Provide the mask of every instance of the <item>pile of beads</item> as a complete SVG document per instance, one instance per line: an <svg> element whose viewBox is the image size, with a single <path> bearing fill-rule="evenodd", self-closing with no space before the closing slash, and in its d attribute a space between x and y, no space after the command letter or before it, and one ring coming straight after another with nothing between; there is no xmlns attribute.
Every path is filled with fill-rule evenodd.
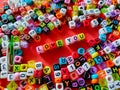
<svg viewBox="0 0 120 90"><path fill-rule="evenodd" d="M72 90L72 88L79 88L79 90L91 89L94 90L112 90L120 88L120 53L116 54L117 50L119 50L120 46L120 22L119 24L120 18L120 0L98 0L100 1L92 0L82 0L84 1L78 0L8 0L8 3L5 3L3 9L0 9L0 45L1 50L0 57L0 64L1 68L0 74L0 78L4 79L6 78L10 82L5 90L21 90L25 87L25 90L35 90L34 86L31 86L35 84L40 85L39 90ZM46 66L43 68L42 62L29 61L28 64L21 64L23 59L22 54L22 48L27 48L28 44L31 40L35 40L35 42L40 42L42 32L49 33L47 32L52 31L56 28L61 29L62 25L67 25L71 28L69 29L80 28L80 26L96 28L95 27L101 26L98 32L99 34L98 38L89 41L88 43L91 47L86 50L86 52L84 48L79 48L78 53L74 52L72 56L64 57L59 58L59 63L54 65L54 78L55 86L50 76L51 70L49 66ZM63 40L57 40L57 42L47 43L41 46L36 47L37 53L39 54L54 48L64 46ZM74 43L85 39L84 33L76 35L66 38L65 40L66 46ZM20 80L20 87L13 81L17 81ZM11 66L13 69L13 73L9 71L11 71ZM28 76L28 82L25 81ZM5 89L2 87L0 87L1 90ZM45 75L41 74L44 72Z"/></svg>

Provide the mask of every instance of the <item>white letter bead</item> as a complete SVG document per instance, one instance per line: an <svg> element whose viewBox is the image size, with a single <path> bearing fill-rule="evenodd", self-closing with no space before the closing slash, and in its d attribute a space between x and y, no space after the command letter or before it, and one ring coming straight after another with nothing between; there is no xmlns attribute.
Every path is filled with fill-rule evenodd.
<svg viewBox="0 0 120 90"><path fill-rule="evenodd" d="M54 77L57 78L61 78L62 77L61 72L60 70L56 70L58 71L54 71Z"/></svg>
<svg viewBox="0 0 120 90"><path fill-rule="evenodd" d="M106 22L108 21L104 20L101 22L101 25L102 27L106 27L108 23Z"/></svg>
<svg viewBox="0 0 120 90"><path fill-rule="evenodd" d="M7 80L10 81L14 81L14 74L8 74Z"/></svg>
<svg viewBox="0 0 120 90"><path fill-rule="evenodd" d="M30 15L26 15L22 18L26 21L29 21L31 19Z"/></svg>
<svg viewBox="0 0 120 90"><path fill-rule="evenodd" d="M74 29L76 26L75 21L69 21L69 27L70 29Z"/></svg>
<svg viewBox="0 0 120 90"><path fill-rule="evenodd" d="M38 20L41 22L45 20L45 17L41 15L41 16L38 17Z"/></svg>
<svg viewBox="0 0 120 90"><path fill-rule="evenodd" d="M69 37L65 39L66 46L67 45L69 45L73 43L72 38L73 37Z"/></svg>
<svg viewBox="0 0 120 90"><path fill-rule="evenodd" d="M31 16L35 13L34 12L33 10L30 10L26 13L29 13L27 14Z"/></svg>
<svg viewBox="0 0 120 90"><path fill-rule="evenodd" d="M64 90L64 88L63 83L56 83L56 90Z"/></svg>
<svg viewBox="0 0 120 90"><path fill-rule="evenodd" d="M82 66L85 71L88 71L90 68L90 66L86 61Z"/></svg>
<svg viewBox="0 0 120 90"><path fill-rule="evenodd" d="M43 67L42 62L36 62L35 65L36 70L40 70L44 68Z"/></svg>
<svg viewBox="0 0 120 90"><path fill-rule="evenodd" d="M92 0L85 0L83 1L87 4L91 4L92 2Z"/></svg>
<svg viewBox="0 0 120 90"><path fill-rule="evenodd" d="M98 23L97 19L93 19L91 22L91 26L94 27L98 26L99 23Z"/></svg>
<svg viewBox="0 0 120 90"><path fill-rule="evenodd" d="M9 25L5 24L1 26L2 31L4 32L8 30L8 26Z"/></svg>
<svg viewBox="0 0 120 90"><path fill-rule="evenodd" d="M116 86L115 90L116 89L120 88L120 81L118 80L114 82L115 84L115 88Z"/></svg>
<svg viewBox="0 0 120 90"><path fill-rule="evenodd" d="M8 64L6 63L2 63L1 66L1 70L4 71L8 71Z"/></svg>
<svg viewBox="0 0 120 90"><path fill-rule="evenodd" d="M84 10L85 9L84 6L78 6L78 10Z"/></svg>
<svg viewBox="0 0 120 90"><path fill-rule="evenodd" d="M1 70L0 77L1 78L7 78L8 74L8 71L4 71L6 70L2 71Z"/></svg>
<svg viewBox="0 0 120 90"><path fill-rule="evenodd" d="M108 90L115 90L115 84L113 83L108 83Z"/></svg>
<svg viewBox="0 0 120 90"><path fill-rule="evenodd" d="M33 76L34 74L34 69L32 68L28 68L27 71L27 76Z"/></svg>
<svg viewBox="0 0 120 90"><path fill-rule="evenodd" d="M67 10L65 8L61 8L60 11L61 14L64 15L66 14Z"/></svg>
<svg viewBox="0 0 120 90"><path fill-rule="evenodd" d="M0 63L7 63L7 57L5 56L1 57L0 58Z"/></svg>
<svg viewBox="0 0 120 90"><path fill-rule="evenodd" d="M9 43L8 41L3 41L2 44L2 48L7 48Z"/></svg>
<svg viewBox="0 0 120 90"><path fill-rule="evenodd" d="M116 57L113 61L115 65L115 66L119 66L120 64L120 56Z"/></svg>
<svg viewBox="0 0 120 90"><path fill-rule="evenodd" d="M94 13L96 16L100 14L100 10L98 9L94 9Z"/></svg>
<svg viewBox="0 0 120 90"><path fill-rule="evenodd" d="M104 48L105 53L108 54L112 51L110 47L108 46Z"/></svg>
<svg viewBox="0 0 120 90"><path fill-rule="evenodd" d="M79 19L79 17L77 16L73 16L72 19L73 20L75 21Z"/></svg>
<svg viewBox="0 0 120 90"><path fill-rule="evenodd" d="M106 16L104 17L109 18L110 16L110 12L107 12L103 14Z"/></svg>
<svg viewBox="0 0 120 90"><path fill-rule="evenodd" d="M38 46L37 45L36 50L38 54L43 53L44 53L44 51L43 46Z"/></svg>
<svg viewBox="0 0 120 90"><path fill-rule="evenodd" d="M20 72L20 80L24 80L27 79L27 72Z"/></svg>
<svg viewBox="0 0 120 90"><path fill-rule="evenodd" d="M112 76L113 75L108 75L105 77L107 82L110 83L112 83L114 80Z"/></svg>
<svg viewBox="0 0 120 90"><path fill-rule="evenodd" d="M77 42L79 40L77 35L74 35L73 37L72 35L72 39L73 43Z"/></svg>
<svg viewBox="0 0 120 90"><path fill-rule="evenodd" d="M53 22L56 28L61 25L61 23L59 19L57 19Z"/></svg>
<svg viewBox="0 0 120 90"><path fill-rule="evenodd" d="M69 72L73 72L75 69L75 65L73 64L71 64L67 66Z"/></svg>
<svg viewBox="0 0 120 90"><path fill-rule="evenodd" d="M119 39L114 41L111 43L116 47L120 46L120 40Z"/></svg>
<svg viewBox="0 0 120 90"><path fill-rule="evenodd" d="M12 10L10 9L6 10L5 13L9 15L12 14Z"/></svg>
<svg viewBox="0 0 120 90"><path fill-rule="evenodd" d="M79 18L81 22L85 20L86 20L86 19L85 15L80 15Z"/></svg>
<svg viewBox="0 0 120 90"><path fill-rule="evenodd" d="M2 42L5 41L9 41L9 39L7 35L4 35L2 38Z"/></svg>
<svg viewBox="0 0 120 90"><path fill-rule="evenodd" d="M107 34L107 32L106 28L100 28L99 30L99 34Z"/></svg>
<svg viewBox="0 0 120 90"><path fill-rule="evenodd" d="M31 37L33 38L38 34L33 30L31 30L28 32Z"/></svg>
<svg viewBox="0 0 120 90"><path fill-rule="evenodd" d="M14 42L13 47L13 49L20 49L20 42Z"/></svg>
<svg viewBox="0 0 120 90"><path fill-rule="evenodd" d="M112 72L111 68L107 67L109 68L105 68L104 70L107 75L111 75L112 73Z"/></svg>

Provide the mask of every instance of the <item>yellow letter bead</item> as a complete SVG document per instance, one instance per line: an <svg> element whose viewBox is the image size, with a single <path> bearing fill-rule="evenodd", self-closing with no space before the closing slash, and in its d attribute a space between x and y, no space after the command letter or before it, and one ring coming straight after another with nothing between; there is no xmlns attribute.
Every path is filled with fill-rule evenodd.
<svg viewBox="0 0 120 90"><path fill-rule="evenodd" d="M33 60L29 61L28 62L28 67L31 68L35 68L35 61Z"/></svg>
<svg viewBox="0 0 120 90"><path fill-rule="evenodd" d="M18 86L14 81L11 81L7 86L8 90L16 90Z"/></svg>
<svg viewBox="0 0 120 90"><path fill-rule="evenodd" d="M115 54L111 53L108 54L108 55L110 59L110 60L114 60L115 58Z"/></svg>
<svg viewBox="0 0 120 90"><path fill-rule="evenodd" d="M78 33L78 39L80 40L84 40L85 38L85 34L84 33L80 33L79 35Z"/></svg>
<svg viewBox="0 0 120 90"><path fill-rule="evenodd" d="M32 85L35 84L36 80L33 76L30 76L28 79L28 84Z"/></svg>
<svg viewBox="0 0 120 90"><path fill-rule="evenodd" d="M56 43L57 47L61 47L65 45L64 44L62 40L57 40Z"/></svg>
<svg viewBox="0 0 120 90"><path fill-rule="evenodd" d="M39 89L40 90L49 90L47 86L47 84L44 84L40 86Z"/></svg>
<svg viewBox="0 0 120 90"><path fill-rule="evenodd" d="M5 89L1 86L0 85L0 90L4 90Z"/></svg>
<svg viewBox="0 0 120 90"><path fill-rule="evenodd" d="M120 33L120 24L117 29Z"/></svg>
<svg viewBox="0 0 120 90"><path fill-rule="evenodd" d="M46 44L44 44L43 47L44 51L50 50L50 44L48 43Z"/></svg>
<svg viewBox="0 0 120 90"><path fill-rule="evenodd" d="M89 66L94 66L95 65L95 61L93 59L89 59L87 62L91 65Z"/></svg>
<svg viewBox="0 0 120 90"><path fill-rule="evenodd" d="M21 64L20 67L20 71L27 71L28 65L26 64Z"/></svg>
<svg viewBox="0 0 120 90"><path fill-rule="evenodd" d="M96 52L91 55L93 59L94 58L97 57L99 55L98 52Z"/></svg>
<svg viewBox="0 0 120 90"><path fill-rule="evenodd" d="M35 90L34 86L28 85L26 85L25 90Z"/></svg>
<svg viewBox="0 0 120 90"><path fill-rule="evenodd" d="M49 75L51 72L51 68L49 66L45 66L43 69L44 74L45 74Z"/></svg>

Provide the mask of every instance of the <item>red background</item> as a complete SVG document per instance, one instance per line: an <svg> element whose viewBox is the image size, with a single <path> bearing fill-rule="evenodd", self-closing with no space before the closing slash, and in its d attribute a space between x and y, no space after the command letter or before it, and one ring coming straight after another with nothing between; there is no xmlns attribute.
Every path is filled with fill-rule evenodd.
<svg viewBox="0 0 120 90"><path fill-rule="evenodd" d="M43 33L39 36L41 36L41 42L37 43L34 41L33 40L30 44L29 42L29 47L25 49L23 49L23 59L22 63L27 63L27 61L32 60L39 61L43 62L44 65L48 65L52 68L53 68L53 64L57 63L59 62L59 58L61 57L65 57L71 55L73 51L77 51L78 48L82 47L86 49L90 47L89 46L86 42L90 40L98 37L98 30L99 28L83 27L83 24L80 28L72 29L71 31L67 25L63 27L62 28L62 32L58 32L60 31L58 29L54 29L54 30L47 34ZM49 42L58 40L61 39L64 41L64 47L58 48L51 50L48 51L44 53L39 55L40 54L37 54L36 50L36 46L46 44L44 43L49 43ZM65 38L78 34L80 33L84 33L86 37L86 40L75 43L69 46L65 45ZM1 80L2 82L1 81L1 86L2 86L6 87L7 85L7 81L5 80ZM1 2L0 7L2 7L2 3ZM6 1L8 0L3 0Z"/></svg>

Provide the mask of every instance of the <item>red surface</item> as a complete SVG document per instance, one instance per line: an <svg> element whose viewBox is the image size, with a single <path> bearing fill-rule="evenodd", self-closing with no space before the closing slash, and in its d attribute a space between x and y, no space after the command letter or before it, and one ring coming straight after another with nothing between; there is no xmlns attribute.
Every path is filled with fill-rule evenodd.
<svg viewBox="0 0 120 90"><path fill-rule="evenodd" d="M74 29L70 30L67 25L63 27L62 28L62 32L59 32L59 30L55 29L49 33L47 34L43 33L39 36L41 36L41 42L37 43L33 41L34 42L29 43L29 47L27 49L23 49L23 63L27 63L27 61L32 60L39 61L43 62L44 65L49 65L52 69L53 64L58 63L59 56L60 57L65 57L72 54L73 51L77 51L78 48L82 47L86 49L89 48L89 44L88 46L87 41L88 41L97 37L98 37L98 29L100 28L93 28L95 29L88 27L90 28L86 27L83 27L83 25L79 28ZM35 50L36 46L45 44L46 43L47 43L61 39L64 41L64 47L59 48L51 50L48 51L44 53L39 55L38 53L37 55L36 48ZM86 42L85 40L83 41L78 42L73 44L69 46L66 46L65 43L65 38L78 34L80 33L84 33L86 37ZM4 82L2 79L1 87L2 86L6 87L7 84L5 80Z"/></svg>

